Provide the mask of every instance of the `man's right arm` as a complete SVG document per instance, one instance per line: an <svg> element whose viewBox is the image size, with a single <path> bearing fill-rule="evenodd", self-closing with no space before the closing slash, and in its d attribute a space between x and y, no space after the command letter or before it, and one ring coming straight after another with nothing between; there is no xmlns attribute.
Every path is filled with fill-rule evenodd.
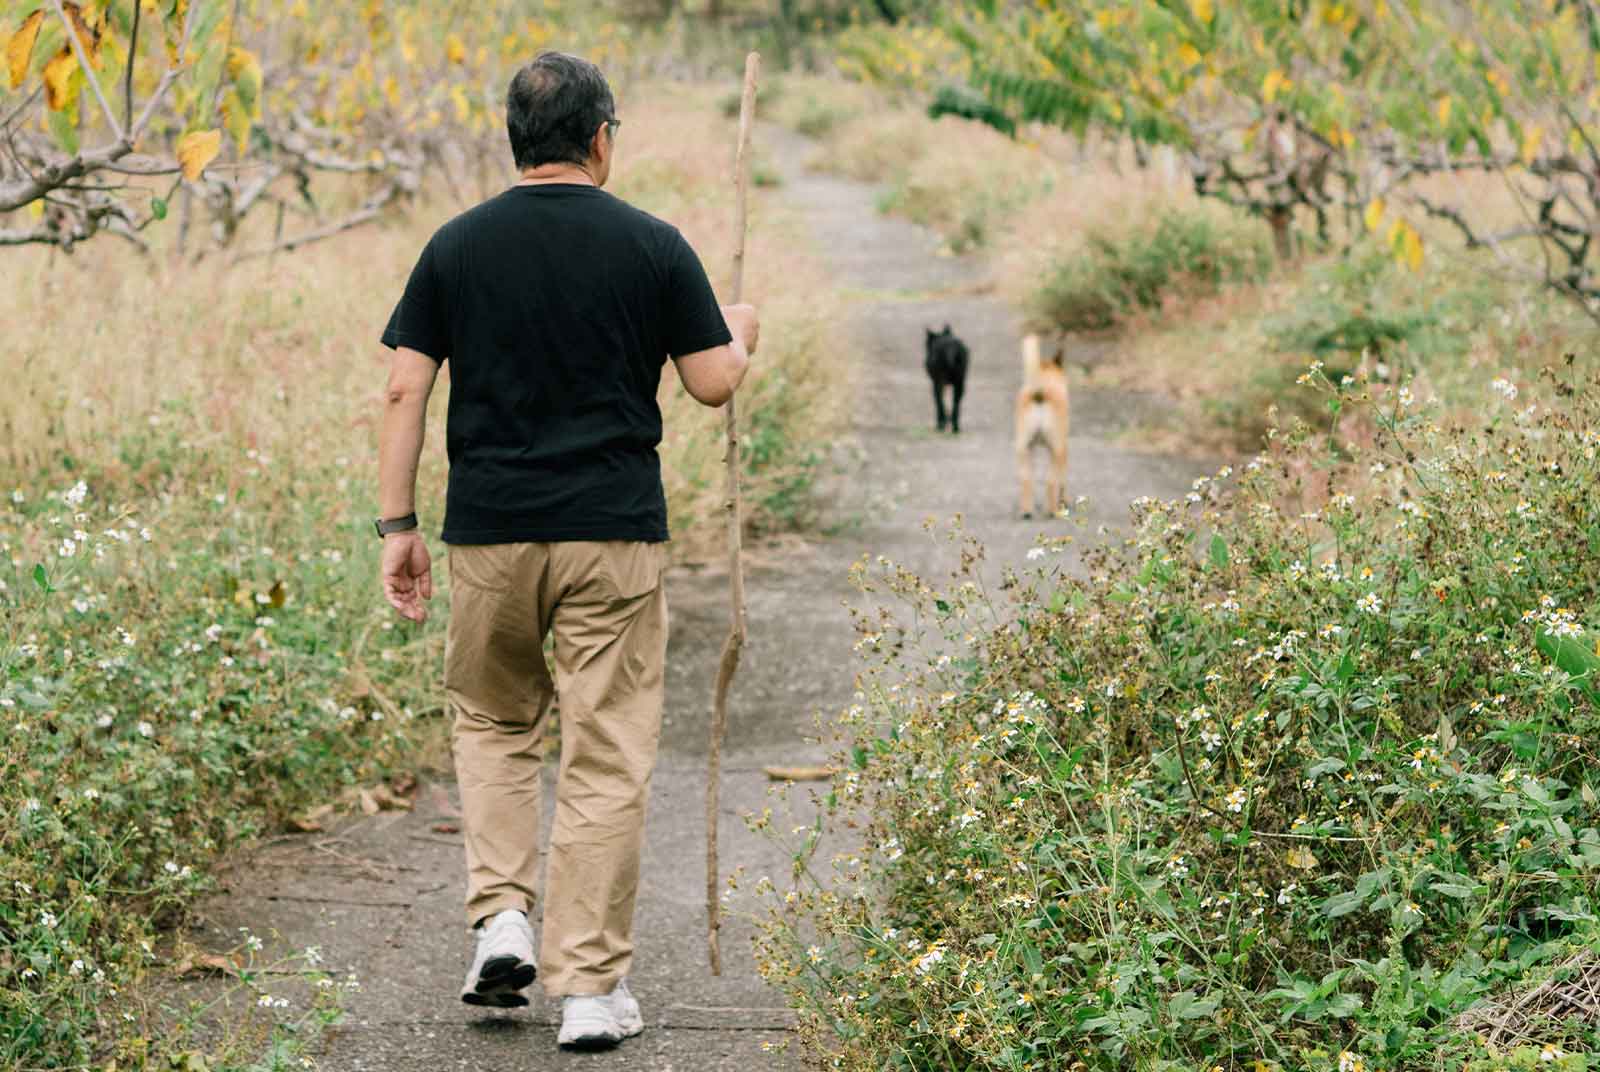
<svg viewBox="0 0 1600 1072"><path fill-rule="evenodd" d="M730 400L748 372L750 357L755 351L759 340L759 320L753 305L723 306L722 311L733 337L730 343L678 357L673 361L686 390L696 400L709 407L720 407Z"/></svg>

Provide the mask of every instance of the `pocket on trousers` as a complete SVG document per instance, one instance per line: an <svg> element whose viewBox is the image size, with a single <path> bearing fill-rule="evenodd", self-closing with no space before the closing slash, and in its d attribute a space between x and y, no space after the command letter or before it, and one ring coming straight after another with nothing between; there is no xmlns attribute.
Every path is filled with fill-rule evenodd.
<svg viewBox="0 0 1600 1072"><path fill-rule="evenodd" d="M517 544L490 544L486 545L450 545L448 555L450 574L453 583L463 584L482 590L500 592L510 590L514 571L513 559Z"/></svg>
<svg viewBox="0 0 1600 1072"><path fill-rule="evenodd" d="M608 601L630 601L652 593L660 586L665 558L665 543L615 542L604 544L596 572Z"/></svg>

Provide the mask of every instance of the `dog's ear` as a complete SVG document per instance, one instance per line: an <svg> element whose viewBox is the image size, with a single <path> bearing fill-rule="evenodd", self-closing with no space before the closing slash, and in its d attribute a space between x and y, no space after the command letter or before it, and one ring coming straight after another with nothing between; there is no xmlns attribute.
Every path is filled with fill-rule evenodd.
<svg viewBox="0 0 1600 1072"><path fill-rule="evenodd" d="M1065 347L1059 344L1050 360L1052 364L1059 368L1064 368L1065 356Z"/></svg>
<svg viewBox="0 0 1600 1072"><path fill-rule="evenodd" d="M937 333L931 328L926 328L926 338L930 341L937 337Z"/></svg>
<svg viewBox="0 0 1600 1072"><path fill-rule="evenodd" d="M941 334L948 336L952 333L950 323L945 323Z"/></svg>

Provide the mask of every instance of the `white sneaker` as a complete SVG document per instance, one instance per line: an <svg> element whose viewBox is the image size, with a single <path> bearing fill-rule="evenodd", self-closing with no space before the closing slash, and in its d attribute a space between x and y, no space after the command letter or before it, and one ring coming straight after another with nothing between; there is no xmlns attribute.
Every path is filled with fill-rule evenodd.
<svg viewBox="0 0 1600 1072"><path fill-rule="evenodd" d="M558 1046L574 1049L597 1049L610 1047L641 1033L644 1027L639 1006L629 991L624 979L610 994L598 996L567 996L563 998L562 1024L558 1036Z"/></svg>
<svg viewBox="0 0 1600 1072"><path fill-rule="evenodd" d="M525 913L507 909L486 920L477 930L477 950L464 982L461 998L466 1004L496 1007L517 1007L529 1005L528 998L518 991L530 985L536 977L533 934Z"/></svg>

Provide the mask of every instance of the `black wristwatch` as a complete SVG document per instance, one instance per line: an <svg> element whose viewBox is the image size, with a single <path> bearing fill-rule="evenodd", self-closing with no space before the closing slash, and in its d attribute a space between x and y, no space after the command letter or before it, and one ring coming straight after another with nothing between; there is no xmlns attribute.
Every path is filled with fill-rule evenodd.
<svg viewBox="0 0 1600 1072"><path fill-rule="evenodd" d="M395 533L413 530L418 528L418 519L414 512L401 517L390 519L377 519L374 523L379 538Z"/></svg>

